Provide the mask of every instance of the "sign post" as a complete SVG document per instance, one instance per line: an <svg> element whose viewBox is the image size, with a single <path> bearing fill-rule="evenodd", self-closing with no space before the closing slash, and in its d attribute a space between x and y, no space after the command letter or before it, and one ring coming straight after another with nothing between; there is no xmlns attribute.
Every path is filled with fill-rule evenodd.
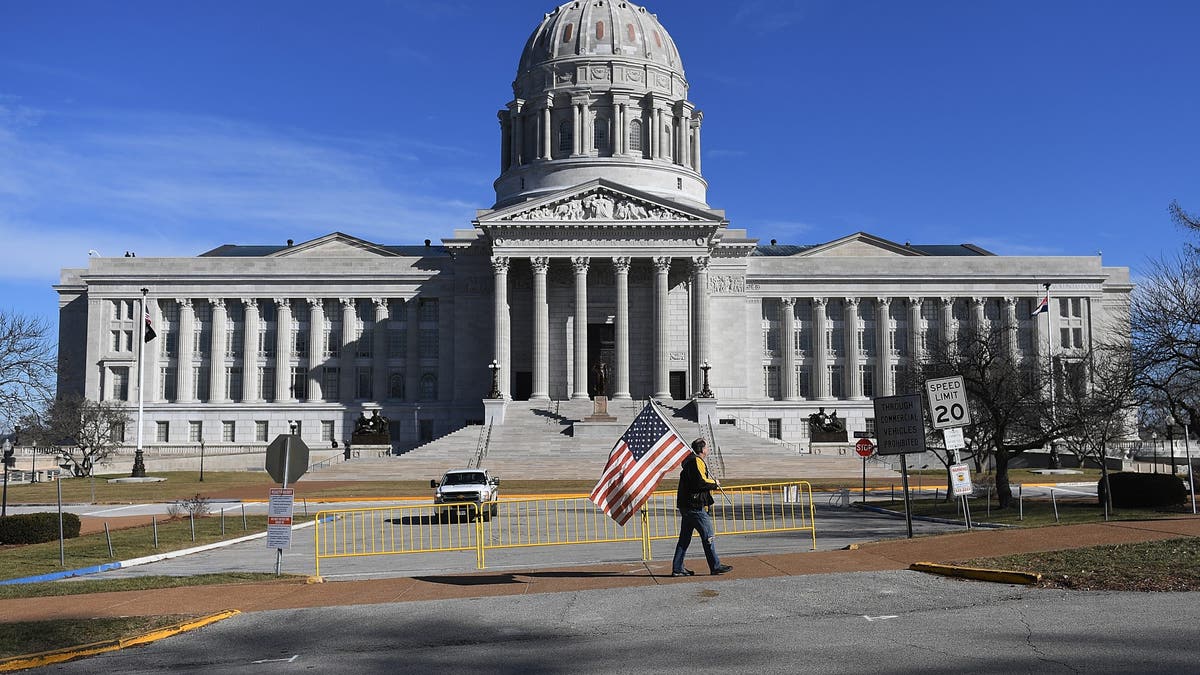
<svg viewBox="0 0 1200 675"><path fill-rule="evenodd" d="M882 455L921 453L926 452L925 427L921 396L916 394L874 398L875 425L877 437L877 454ZM907 466L907 458L902 458L902 472L907 530L909 539L913 537Z"/></svg>
<svg viewBox="0 0 1200 675"><path fill-rule="evenodd" d="M866 461L873 453L875 449L874 444L869 439L864 437L859 439L855 445L856 452L862 459L862 503L866 504Z"/></svg>
<svg viewBox="0 0 1200 675"><path fill-rule="evenodd" d="M281 574L281 567L283 548L290 548L294 500L294 489L288 487L289 482L295 482L307 471L309 452L307 445L296 435L297 426L291 422L289 434L277 436L266 449L265 468L273 479L281 483L281 488L271 488L269 504L267 548L275 548L277 552L275 570L277 576Z"/></svg>
<svg viewBox="0 0 1200 675"><path fill-rule="evenodd" d="M948 459L956 463L950 469L956 497L961 495L965 524L971 530L968 497L971 493L969 469L966 464L960 464L961 459L959 451L965 448L962 428L971 423L969 406L963 377L960 375L933 379L925 381L925 389L929 404L931 425L936 429L942 429L946 450L953 453ZM961 491L959 480L964 472L967 490ZM960 469L959 473L955 474L955 469Z"/></svg>

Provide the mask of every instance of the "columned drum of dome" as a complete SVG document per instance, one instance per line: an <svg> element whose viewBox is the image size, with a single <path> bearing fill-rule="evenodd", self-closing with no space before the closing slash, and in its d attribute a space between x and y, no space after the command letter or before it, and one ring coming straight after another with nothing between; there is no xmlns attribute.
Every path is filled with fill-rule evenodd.
<svg viewBox="0 0 1200 675"><path fill-rule="evenodd" d="M495 182L497 208L558 191L601 177L660 196L701 206L706 205L707 184L700 172L700 128L703 116L687 98L688 85L676 45L655 15L634 3L603 0L579 0L564 4L545 16L526 43L513 84L514 97L498 114L501 130L501 175Z"/></svg>

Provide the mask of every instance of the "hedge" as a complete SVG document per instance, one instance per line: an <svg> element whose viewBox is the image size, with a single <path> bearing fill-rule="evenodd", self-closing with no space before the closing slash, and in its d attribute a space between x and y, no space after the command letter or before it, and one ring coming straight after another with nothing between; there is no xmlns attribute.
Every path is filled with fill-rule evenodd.
<svg viewBox="0 0 1200 675"><path fill-rule="evenodd" d="M0 518L0 544L9 545L22 545L54 541L59 538L59 523L58 514L54 512L40 512L36 513L11 515ZM74 538L79 536L81 524L79 517L72 513L62 513L63 534L65 538Z"/></svg>
<svg viewBox="0 0 1200 675"><path fill-rule="evenodd" d="M1161 507L1179 505L1187 501L1187 489L1180 477L1170 474L1137 473L1121 472L1110 474L1108 478L1112 493L1112 503L1114 507ZM1103 505L1105 497L1105 488L1102 479L1098 484L1099 503Z"/></svg>

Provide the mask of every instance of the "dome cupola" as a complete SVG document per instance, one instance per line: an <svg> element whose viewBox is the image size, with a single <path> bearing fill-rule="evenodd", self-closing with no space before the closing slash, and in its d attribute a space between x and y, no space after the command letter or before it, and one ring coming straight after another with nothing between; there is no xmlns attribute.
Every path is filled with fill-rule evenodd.
<svg viewBox="0 0 1200 675"><path fill-rule="evenodd" d="M705 205L707 185L700 173L700 128L702 116L687 99L688 86L676 44L654 15L638 5L620 0L573 0L546 14L530 36L521 55L513 88L514 98L498 115L502 130L501 175L495 182L497 208L599 178L695 204Z"/></svg>

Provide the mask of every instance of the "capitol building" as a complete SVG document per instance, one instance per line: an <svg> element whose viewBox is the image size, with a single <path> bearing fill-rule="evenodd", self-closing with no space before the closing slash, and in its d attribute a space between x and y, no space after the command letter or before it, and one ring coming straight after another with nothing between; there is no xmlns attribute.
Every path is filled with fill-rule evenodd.
<svg viewBox="0 0 1200 675"><path fill-rule="evenodd" d="M529 36L516 67L512 100L498 102L500 171L493 204L436 242L371 241L340 231L307 241L227 244L188 258L90 258L86 268L61 270L59 391L137 406L140 382L145 447L264 445L294 423L309 446L327 448L350 437L359 415L380 412L395 450L409 450L472 425L520 423L516 410L555 410L605 394L613 406L653 398L682 407L700 395L718 420L801 448L810 446L809 417L821 408L837 412L849 432L873 432L872 397L893 395L902 374L935 344L966 331L1001 326L1013 330L1022 358L1080 357L1107 327L1125 321L1131 288L1128 268L1104 266L1099 256L1063 257L1001 256L968 243L890 241L865 232L846 232L831 241L766 242L737 225L737 217L709 204L702 162L704 125L729 122L705 115L692 99L680 51L657 15L628 1L576 0L549 11ZM155 337L139 358L143 288ZM1053 291L1050 314L1033 314L1047 283Z"/></svg>

